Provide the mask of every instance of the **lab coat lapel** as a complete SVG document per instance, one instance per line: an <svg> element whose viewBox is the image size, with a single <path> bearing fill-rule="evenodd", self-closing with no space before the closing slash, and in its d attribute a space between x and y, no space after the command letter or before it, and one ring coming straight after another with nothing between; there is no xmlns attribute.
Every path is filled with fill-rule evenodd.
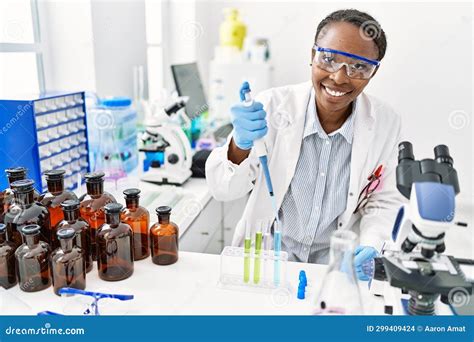
<svg viewBox="0 0 474 342"><path fill-rule="evenodd" d="M273 153L280 158L272 158L270 162L270 168L275 175L275 172L282 173L281 170L285 170L281 177L277 177L274 181L275 194L278 208L280 207L295 172L296 165L299 157L302 141L306 113L312 87L312 82L306 82L294 88L276 110L276 114L281 116L280 124L286 117L287 125L278 128L278 133L276 136L275 144Z"/></svg>
<svg viewBox="0 0 474 342"><path fill-rule="evenodd" d="M338 227L347 227L352 214L356 207L359 194L361 189L366 184L362 184L368 176L364 173L364 169L367 169L367 158L370 147L373 142L374 132L373 127L375 119L369 102L367 96L361 94L358 99L355 113L354 132L353 136L351 160L349 193L346 210L339 218L339 222Z"/></svg>

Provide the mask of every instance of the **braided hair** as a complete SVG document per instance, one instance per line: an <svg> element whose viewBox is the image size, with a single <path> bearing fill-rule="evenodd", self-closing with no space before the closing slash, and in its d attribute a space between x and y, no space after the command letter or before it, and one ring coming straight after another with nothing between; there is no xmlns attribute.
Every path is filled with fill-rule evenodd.
<svg viewBox="0 0 474 342"><path fill-rule="evenodd" d="M314 41L316 44L319 37L325 34L327 25L337 22L347 22L359 27L362 37L367 40L372 40L378 48L378 60L382 60L385 54L387 47L386 35L378 22L370 15L355 9L345 9L333 12L326 17L318 25Z"/></svg>

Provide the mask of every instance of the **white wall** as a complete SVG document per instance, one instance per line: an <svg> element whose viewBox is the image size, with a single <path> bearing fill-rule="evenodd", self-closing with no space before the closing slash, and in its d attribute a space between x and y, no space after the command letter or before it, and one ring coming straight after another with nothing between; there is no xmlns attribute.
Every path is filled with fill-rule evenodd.
<svg viewBox="0 0 474 342"><path fill-rule="evenodd" d="M473 90L472 77L473 45L472 26L473 20L471 3L407 3L347 3L296 2L252 1L197 1L196 20L202 25L203 33L198 42L197 55L203 78L207 79L214 46L218 44L218 28L223 19L222 10L227 7L235 7L241 10L243 20L247 25L249 35L256 35L270 38L272 60L275 67L274 79L276 86L304 81L310 78L309 58L316 28L321 19L334 10L345 8L356 8L370 13L380 22L387 35L388 47L386 56L378 73L367 88L368 92L390 103L403 117L405 138L413 142L417 158L431 157L434 145L444 143L450 147L460 179L462 198L472 201L473 187L473 135L472 104Z"/></svg>
<svg viewBox="0 0 474 342"><path fill-rule="evenodd" d="M76 1L72 2L41 0L38 5L41 39L44 43L45 49L43 56L45 73L45 85L47 90L62 90L66 91L87 90L94 91L96 87L93 48L91 10L89 1Z"/></svg>
<svg viewBox="0 0 474 342"><path fill-rule="evenodd" d="M125 1L121 0L113 1L107 1L93 0L91 3L94 56L96 75L96 87L99 97L112 96L127 96L133 99L133 65L141 65L145 67L144 73L146 74L146 52L145 5L144 0ZM145 97L147 91L145 86Z"/></svg>

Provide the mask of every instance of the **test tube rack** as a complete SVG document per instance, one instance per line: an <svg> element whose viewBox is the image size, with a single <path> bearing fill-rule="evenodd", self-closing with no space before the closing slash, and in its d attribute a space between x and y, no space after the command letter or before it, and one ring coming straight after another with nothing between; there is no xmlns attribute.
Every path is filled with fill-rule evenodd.
<svg viewBox="0 0 474 342"><path fill-rule="evenodd" d="M4 100L0 100L0 172L7 168L21 166L28 168L28 178L35 180L35 187L40 193L46 191L46 182L42 175L44 171L52 169L62 169L66 170L65 179L65 188L72 190L79 186L80 175L90 170L86 116L85 97L84 92L55 92ZM9 186L5 177L0 176L0 190Z"/></svg>
<svg viewBox="0 0 474 342"><path fill-rule="evenodd" d="M245 291L268 293L280 289L289 289L289 284L287 278L287 272L288 254L282 250L279 255L275 255L273 250L262 250L260 254L256 254L253 250L249 253L245 253L244 247L225 246L221 254L221 261L220 268L219 287L227 289ZM275 283L275 271L280 272L279 280L278 284ZM259 281L255 281L255 271L259 272ZM249 277L245 277L246 267Z"/></svg>

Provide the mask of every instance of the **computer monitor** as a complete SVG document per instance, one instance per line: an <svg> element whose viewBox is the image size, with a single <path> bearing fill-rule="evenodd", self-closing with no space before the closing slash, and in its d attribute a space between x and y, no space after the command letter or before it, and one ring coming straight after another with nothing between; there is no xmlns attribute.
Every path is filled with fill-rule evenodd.
<svg viewBox="0 0 474 342"><path fill-rule="evenodd" d="M197 117L208 110L208 105L199 73L197 63L193 63L185 64L171 65L171 68L176 88L179 96L188 96L189 99L186 105L186 113L189 118L193 119Z"/></svg>

